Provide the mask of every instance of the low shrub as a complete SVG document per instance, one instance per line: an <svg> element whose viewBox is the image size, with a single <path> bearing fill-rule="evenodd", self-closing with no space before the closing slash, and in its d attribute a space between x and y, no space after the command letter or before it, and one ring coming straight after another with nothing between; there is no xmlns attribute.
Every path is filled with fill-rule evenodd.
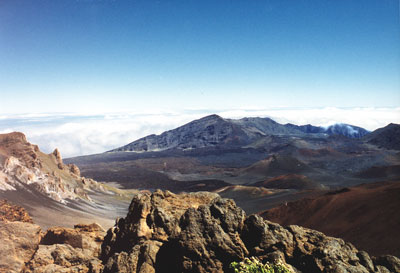
<svg viewBox="0 0 400 273"><path fill-rule="evenodd" d="M289 269L288 269L283 265L279 263L275 264L268 263L264 264L254 257L250 257L252 258L245 258L243 261L239 262L232 262L230 265L231 272L238 273L290 273Z"/></svg>

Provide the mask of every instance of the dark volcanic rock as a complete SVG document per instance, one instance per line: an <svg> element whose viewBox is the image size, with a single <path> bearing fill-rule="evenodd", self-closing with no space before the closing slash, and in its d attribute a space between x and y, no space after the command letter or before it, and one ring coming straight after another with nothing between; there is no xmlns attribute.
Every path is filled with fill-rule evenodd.
<svg viewBox="0 0 400 273"><path fill-rule="evenodd" d="M397 272L400 265L399 259L390 255L372 259L365 251L359 251L352 245L340 239L326 236L320 232L294 225L286 227L267 221L256 215L247 216L232 200L220 198L217 194L205 193L196 193L175 195L169 192L157 191L153 194L139 194L133 198L127 217L117 220L115 227L109 230L102 245L101 259L105 265L104 272L226 272L231 261L239 261L248 256L255 256L264 262L282 262L293 272Z"/></svg>
<svg viewBox="0 0 400 273"><path fill-rule="evenodd" d="M248 251L240 238L240 231L242 230L245 218L245 212L236 206L232 200L224 199L217 199L209 205L202 206L197 209L192 208L187 210L180 220L181 233L173 237L171 241L163 246L159 256L160 260L156 267L157 272L171 272L170 269L174 268L173 272L179 272L183 271L192 272L212 272L226 270L230 262L236 260L242 260L248 255ZM180 251L177 257L175 250Z"/></svg>
<svg viewBox="0 0 400 273"><path fill-rule="evenodd" d="M105 264L105 268L104 272L113 272L126 270L126 272L142 272L143 268L153 268L157 265L148 262L155 260L161 246L170 241L171 237L176 239L180 234L182 229L180 223L180 219L185 212L190 209L196 209L200 206L209 203L218 198L218 194L201 193L182 194L178 196L168 191L165 192L157 191L151 195L145 194L139 194L134 197L131 203L127 217L123 218L117 220L115 227L109 230L104 240L101 257Z"/></svg>

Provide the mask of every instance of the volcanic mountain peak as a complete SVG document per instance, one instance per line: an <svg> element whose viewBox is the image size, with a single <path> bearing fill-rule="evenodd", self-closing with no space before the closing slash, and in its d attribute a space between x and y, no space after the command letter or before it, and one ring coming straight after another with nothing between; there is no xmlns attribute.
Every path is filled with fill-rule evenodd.
<svg viewBox="0 0 400 273"><path fill-rule="evenodd" d="M210 147L242 147L252 144L267 136L309 136L326 137L330 135L342 135L351 138L360 138L369 132L362 128L346 124L337 124L326 128L309 125L297 126L299 125L287 124L283 125L269 118L251 117L247 117L240 119L226 119L214 114L202 118L188 123L175 129L167 131L159 135L150 135L135 141L127 145L110 151L115 152L125 151L136 152L159 151L174 149L182 149L180 150Z"/></svg>
<svg viewBox="0 0 400 273"><path fill-rule="evenodd" d="M159 151L178 148L179 149L185 149L200 148L225 144L229 144L234 145L239 143L242 144L247 142L247 135L236 125L216 115L211 115L191 122L172 130L164 132L160 135L150 135L119 148L110 152L123 151L143 152L148 151Z"/></svg>
<svg viewBox="0 0 400 273"><path fill-rule="evenodd" d="M195 121L202 122L200 121L213 120L218 120L222 121L226 120L224 119L220 116L216 114L213 114L206 116Z"/></svg>
<svg viewBox="0 0 400 273"><path fill-rule="evenodd" d="M102 189L101 185L92 180L81 177L78 167L72 164L65 165L62 160L60 152L56 149L52 154L45 154L40 151L38 146L30 144L26 139L25 134L15 132L7 134L0 134L0 190L16 190L21 188L29 191L36 190L61 203L67 203L66 199L76 199L78 198L89 199L84 190L90 188Z"/></svg>
<svg viewBox="0 0 400 273"><path fill-rule="evenodd" d="M380 128L372 132L368 135L363 138L368 142L377 146L382 147L387 149L400 150L400 124L398 124L390 123L390 124L382 128Z"/></svg>

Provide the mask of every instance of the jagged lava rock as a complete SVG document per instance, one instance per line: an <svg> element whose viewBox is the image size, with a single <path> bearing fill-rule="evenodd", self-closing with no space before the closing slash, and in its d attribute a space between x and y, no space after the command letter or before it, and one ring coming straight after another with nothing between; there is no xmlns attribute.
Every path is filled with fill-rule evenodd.
<svg viewBox="0 0 400 273"><path fill-rule="evenodd" d="M169 192L156 191L152 194L138 194L132 200L127 217L118 219L115 226L108 231L102 246L101 258L105 266L104 273L109 272L217 272L228 271L231 261L239 261L248 256L256 256L264 262L282 262L293 272L397 272L400 264L399 259L393 256L371 257L364 251L359 251L352 245L340 239L326 236L320 232L294 225L286 227L267 221L256 215L247 216L232 200L220 198L217 194L207 193L187 193L176 195Z"/></svg>
<svg viewBox="0 0 400 273"><path fill-rule="evenodd" d="M188 208L197 208L201 205L206 204L217 198L218 194L205 193L201 192L197 193L183 194L177 198L176 195L168 191L163 192L157 191L151 195L146 193L140 193L134 196L132 201L126 218L117 219L115 227L109 230L105 239L106 243L102 245L102 253L101 257L105 261L116 252L128 252L132 250L132 246L144 241L151 240L161 242L167 242L170 236L174 235L178 235L181 231L179 220Z"/></svg>

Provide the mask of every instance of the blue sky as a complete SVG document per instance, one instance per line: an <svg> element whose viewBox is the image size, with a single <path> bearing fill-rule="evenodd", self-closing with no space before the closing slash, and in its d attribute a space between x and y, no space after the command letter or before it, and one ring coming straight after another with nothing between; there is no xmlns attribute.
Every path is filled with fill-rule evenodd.
<svg viewBox="0 0 400 273"><path fill-rule="evenodd" d="M32 143L38 144L44 152L50 152L57 146L65 157L85 154L98 153L124 145L138 138L154 133L158 134L208 114L216 113L225 118L240 118L246 116L268 116L281 123L325 125L343 122L374 130L391 122L400 123L400 21L398 0L215 0L211 1L177 0L0 0L0 133L23 131Z"/></svg>
<svg viewBox="0 0 400 273"><path fill-rule="evenodd" d="M281 107L400 107L400 35L399 0L306 0L198 1L188 0L174 1L68 0L1 0L0 8L0 113L55 112L78 112L148 111L152 109L179 111L190 109L249 109Z"/></svg>

